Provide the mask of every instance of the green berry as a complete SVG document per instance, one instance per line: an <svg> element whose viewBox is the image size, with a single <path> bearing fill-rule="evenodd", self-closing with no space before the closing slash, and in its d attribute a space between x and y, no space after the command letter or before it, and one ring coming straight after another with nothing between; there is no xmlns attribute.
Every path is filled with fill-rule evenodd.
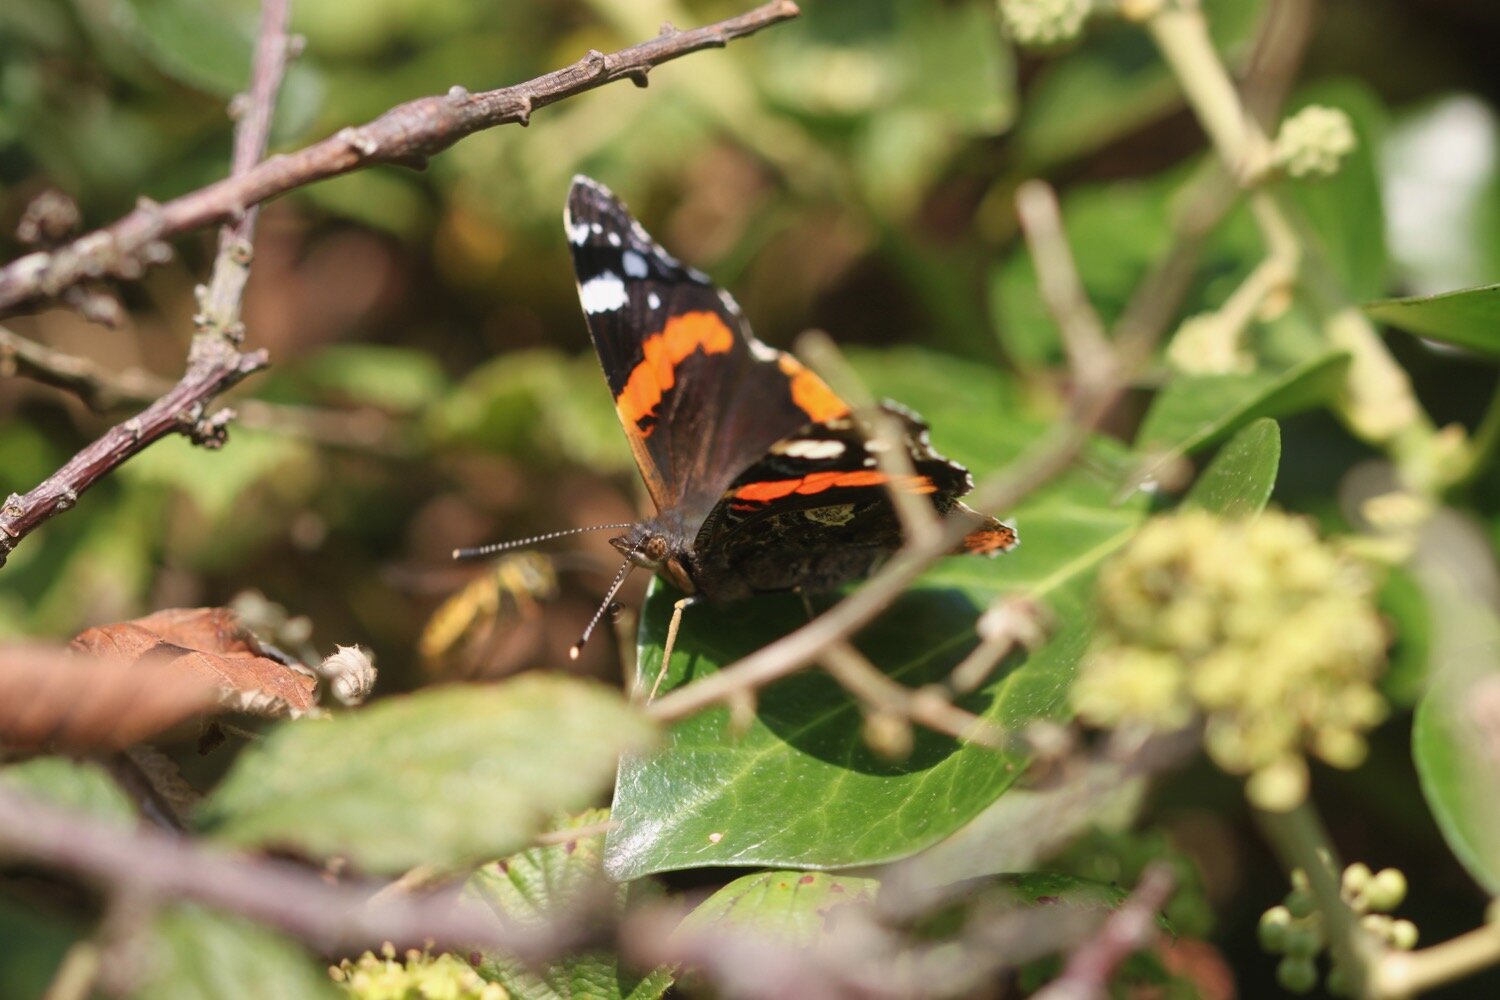
<svg viewBox="0 0 1500 1000"><path fill-rule="evenodd" d="M1286 935L1292 921L1291 912L1284 906L1276 906L1269 909L1262 914L1258 927L1258 936L1262 948L1271 953L1280 953L1285 951Z"/></svg>
<svg viewBox="0 0 1500 1000"><path fill-rule="evenodd" d="M1320 926L1312 921L1299 921L1294 923L1285 930L1283 937L1285 954L1294 957L1312 958L1320 952L1325 942Z"/></svg>
<svg viewBox="0 0 1500 1000"><path fill-rule="evenodd" d="M1292 993L1303 994L1310 992L1317 984L1318 978L1317 967L1312 958L1288 956L1282 959L1277 968L1277 980L1283 988Z"/></svg>
<svg viewBox="0 0 1500 1000"><path fill-rule="evenodd" d="M1325 981L1325 987L1328 993L1337 997L1349 997L1353 994L1352 982L1343 968L1335 964L1331 969Z"/></svg>
<svg viewBox="0 0 1500 1000"><path fill-rule="evenodd" d="M1307 888L1295 888L1285 896L1285 905L1294 918L1303 919L1312 915L1317 909L1315 899Z"/></svg>
<svg viewBox="0 0 1500 1000"><path fill-rule="evenodd" d="M1386 868L1374 875L1366 891L1371 909L1386 912L1394 911L1404 900L1407 893L1407 882L1403 872L1394 868Z"/></svg>
<svg viewBox="0 0 1500 1000"><path fill-rule="evenodd" d="M1413 949L1417 944L1419 937L1419 930L1413 922L1403 919L1398 919L1392 923L1389 940L1394 948L1405 951Z"/></svg>

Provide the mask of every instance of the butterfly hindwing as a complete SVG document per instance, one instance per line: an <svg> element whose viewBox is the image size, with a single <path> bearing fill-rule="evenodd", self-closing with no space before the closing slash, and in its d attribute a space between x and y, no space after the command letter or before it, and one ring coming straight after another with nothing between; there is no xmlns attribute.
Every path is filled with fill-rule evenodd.
<svg viewBox="0 0 1500 1000"><path fill-rule="evenodd" d="M703 589L729 599L796 587L822 591L865 576L903 543L901 525L888 495L889 481L858 427L846 416L806 425L777 443L731 482L701 528L695 542L698 575ZM957 500L973 487L969 472L932 450L925 423L904 408L886 402L882 408L898 420L914 475L897 488L928 497L938 513L967 519L971 528L959 550L991 554L1014 547L1015 531L994 518L974 512Z"/></svg>

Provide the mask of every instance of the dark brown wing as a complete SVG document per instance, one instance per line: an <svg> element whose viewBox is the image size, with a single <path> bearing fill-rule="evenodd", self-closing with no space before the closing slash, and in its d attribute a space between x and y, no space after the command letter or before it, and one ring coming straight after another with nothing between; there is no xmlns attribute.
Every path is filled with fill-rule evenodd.
<svg viewBox="0 0 1500 1000"><path fill-rule="evenodd" d="M593 340L620 417L642 475L658 510L686 508L686 521L695 527L737 474L766 453L774 443L810 421L827 420L849 412L846 404L790 355L771 349L754 338L735 301L700 272L683 265L657 244L607 188L581 175L574 180L564 217L581 300Z"/></svg>
<svg viewBox="0 0 1500 1000"><path fill-rule="evenodd" d="M694 581L714 600L734 600L759 592L795 589L826 590L868 575L903 542L900 523L888 494L888 479L851 419L842 417L805 426L772 446L763 457L731 482L699 531L695 543ZM939 513L966 518L973 525L958 551L993 554L1015 547L1015 530L996 519L971 510L957 500L973 487L968 471L932 450L925 423L904 408L886 402L882 407L900 420L914 476L899 488L928 496Z"/></svg>

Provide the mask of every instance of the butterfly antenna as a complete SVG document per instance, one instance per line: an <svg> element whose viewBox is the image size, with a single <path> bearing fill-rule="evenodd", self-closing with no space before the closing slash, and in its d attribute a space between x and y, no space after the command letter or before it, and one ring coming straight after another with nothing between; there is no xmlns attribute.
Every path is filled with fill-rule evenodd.
<svg viewBox="0 0 1500 1000"><path fill-rule="evenodd" d="M494 543L476 547L453 549L452 558L459 560L478 558L513 549L527 546L561 537L602 530L627 529L635 526L630 523L596 525L588 527L556 531L513 541Z"/></svg>
<svg viewBox="0 0 1500 1000"><path fill-rule="evenodd" d="M635 565L633 558L628 556L615 577L598 609L578 640L570 649L570 659L576 660L596 627L605 614L615 603L614 598Z"/></svg>

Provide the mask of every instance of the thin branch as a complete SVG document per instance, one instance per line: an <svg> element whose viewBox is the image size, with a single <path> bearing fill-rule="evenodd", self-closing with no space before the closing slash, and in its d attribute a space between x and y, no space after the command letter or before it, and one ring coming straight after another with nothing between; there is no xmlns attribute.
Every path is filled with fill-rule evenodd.
<svg viewBox="0 0 1500 1000"><path fill-rule="evenodd" d="M1068 245L1055 192L1044 181L1030 180L1017 187L1015 202L1021 229L1036 267L1039 290L1057 324L1070 366L1077 378L1090 384L1110 376L1108 369L1115 359L1099 316L1088 299Z"/></svg>
<svg viewBox="0 0 1500 1000"><path fill-rule="evenodd" d="M1500 924L1490 923L1453 939L1415 952L1387 951L1378 959L1373 972L1370 995L1391 1000L1416 996L1500 963Z"/></svg>
<svg viewBox="0 0 1500 1000"><path fill-rule="evenodd" d="M0 315L30 300L52 297L82 280L107 274L125 278L137 278L145 266L162 261L168 252L163 240L205 226L238 219L256 205L299 187L378 163L417 166L470 133L508 123L526 124L534 110L609 83L628 78L643 87L653 67L702 49L716 47L799 15L793 0L775 0L742 15L689 31L665 30L659 37L607 56L593 49L576 64L514 86L476 94L456 85L445 95L425 97L396 107L364 125L344 128L333 136L292 153L275 156L242 173L162 204L144 200L135 210L109 226L54 250L31 253L0 269Z"/></svg>
<svg viewBox="0 0 1500 1000"><path fill-rule="evenodd" d="M390 894L382 901L372 901L381 886L326 883L318 872L284 862L252 858L203 847L181 836L145 827L129 829L74 810L64 809L0 788L0 853L19 857L79 876L116 894L137 894L153 899L188 900L249 918L290 934L312 949L334 954L386 943L421 946L430 940L439 948L496 947L523 959L548 957L581 942L571 924L524 926L500 920L493 912L463 902L456 893L421 895Z"/></svg>
<svg viewBox="0 0 1500 1000"><path fill-rule="evenodd" d="M1340 866L1326 831L1312 804L1306 801L1286 812L1257 811L1255 818L1287 871L1303 869L1326 926L1331 951L1351 980L1352 996L1364 996L1376 956L1374 939L1359 927L1356 916L1342 897L1339 873Z"/></svg>
<svg viewBox="0 0 1500 1000"><path fill-rule="evenodd" d="M67 354L21 336L0 326L0 377L20 376L73 393L95 412L104 412L127 404L147 404L163 395L172 386L169 381L137 368L113 371L89 359Z"/></svg>
<svg viewBox="0 0 1500 1000"><path fill-rule="evenodd" d="M972 743L997 751L1024 747L1024 743L984 718L952 704L943 690L934 686L912 689L890 678L846 640L828 645L821 657L824 668L842 687L874 711L890 713L967 743Z"/></svg>
<svg viewBox="0 0 1500 1000"><path fill-rule="evenodd" d="M936 536L940 521L930 502L921 495L901 488L899 484L913 481L917 474L903 440L902 429L894 416L882 410L832 340L823 331L811 331L798 338L797 354L841 396L852 404L855 418L886 480L885 489L900 522L904 538L921 542L929 541Z"/></svg>
<svg viewBox="0 0 1500 1000"><path fill-rule="evenodd" d="M1148 867L1133 893L1106 921L1098 933L1072 953L1061 976L1036 994L1034 1000L1102 1000L1110 995L1109 984L1116 970L1132 954L1149 946L1158 934L1157 915L1170 898L1175 886L1175 878L1169 866L1159 863Z"/></svg>

